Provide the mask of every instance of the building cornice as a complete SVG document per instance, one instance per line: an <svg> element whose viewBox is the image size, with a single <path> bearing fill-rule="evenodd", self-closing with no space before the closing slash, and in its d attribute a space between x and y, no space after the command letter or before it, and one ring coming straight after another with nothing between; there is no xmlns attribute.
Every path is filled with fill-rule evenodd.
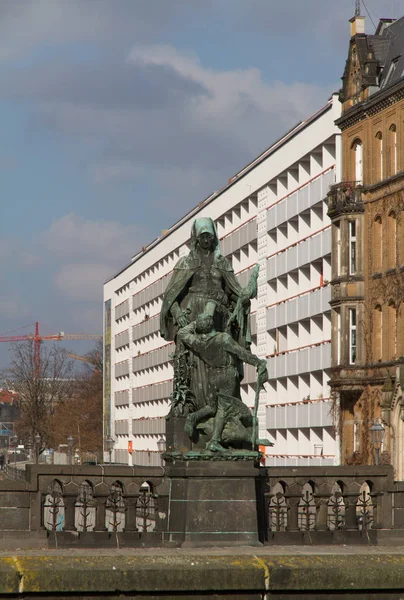
<svg viewBox="0 0 404 600"><path fill-rule="evenodd" d="M354 106L347 111L339 118L334 122L342 131L359 123L377 114L387 108L398 102L404 98L404 76L395 84L388 88L377 92L366 100Z"/></svg>

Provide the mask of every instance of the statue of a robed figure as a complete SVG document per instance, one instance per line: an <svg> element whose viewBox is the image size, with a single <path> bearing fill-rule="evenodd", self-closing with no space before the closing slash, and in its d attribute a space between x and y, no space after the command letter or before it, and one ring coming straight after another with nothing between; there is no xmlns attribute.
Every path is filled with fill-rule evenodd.
<svg viewBox="0 0 404 600"><path fill-rule="evenodd" d="M189 447L196 455L202 451L205 457L210 454L216 458L234 451L255 451L258 445L271 445L269 441L257 439L257 413L259 393L268 377L265 359L261 360L250 351L251 340L250 323L250 301L257 293L258 264L254 269L248 285L243 288L237 279L230 263L221 253L215 225L211 218L201 218L194 221L191 233L191 248L189 254L178 261L164 296L161 312L161 334L166 340L175 341L175 351L173 355L174 379L171 410L167 418L172 427L181 427L189 440ZM241 400L240 390L244 362L257 368L257 379L255 405L253 414ZM178 451L175 441L170 440L168 435L168 453Z"/></svg>

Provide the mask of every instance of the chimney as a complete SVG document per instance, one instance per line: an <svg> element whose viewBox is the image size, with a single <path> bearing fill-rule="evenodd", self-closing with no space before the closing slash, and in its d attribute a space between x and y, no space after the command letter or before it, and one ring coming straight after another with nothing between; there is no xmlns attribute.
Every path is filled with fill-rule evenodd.
<svg viewBox="0 0 404 600"><path fill-rule="evenodd" d="M382 35L387 28L393 23L397 20L394 18L381 18L379 22L378 26L376 30L375 35Z"/></svg>
<svg viewBox="0 0 404 600"><path fill-rule="evenodd" d="M350 19L351 27L351 37L352 37L358 34L364 34L365 32L365 16L356 15Z"/></svg>

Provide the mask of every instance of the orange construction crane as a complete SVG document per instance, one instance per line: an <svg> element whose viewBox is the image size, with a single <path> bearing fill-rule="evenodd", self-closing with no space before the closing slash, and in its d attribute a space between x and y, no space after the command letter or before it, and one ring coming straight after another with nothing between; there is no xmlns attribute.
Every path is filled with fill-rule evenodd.
<svg viewBox="0 0 404 600"><path fill-rule="evenodd" d="M95 366L93 361L91 358L73 353L68 352L67 355L68 357L73 359L91 364L93 367L95 372L99 372L99 369ZM99 356L97 352L97 360Z"/></svg>
<svg viewBox="0 0 404 600"><path fill-rule="evenodd" d="M57 341L68 340L98 340L104 337L100 334L66 334L63 331L52 335L40 335L39 330L39 323L35 322L35 333L33 334L10 336L0 336L0 342L13 342L33 340L34 346L34 365L35 377L37 377L40 371L40 342L47 340L53 340Z"/></svg>

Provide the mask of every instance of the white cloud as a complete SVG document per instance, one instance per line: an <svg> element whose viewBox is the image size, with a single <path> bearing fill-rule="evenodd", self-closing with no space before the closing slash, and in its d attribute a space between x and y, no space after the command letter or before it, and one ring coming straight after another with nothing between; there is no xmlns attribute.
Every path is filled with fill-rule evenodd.
<svg viewBox="0 0 404 600"><path fill-rule="evenodd" d="M0 295L0 312L2 319L6 318L10 318L12 319L17 318L21 319L26 317L29 313L26 303L21 301L11 290L5 294Z"/></svg>
<svg viewBox="0 0 404 600"><path fill-rule="evenodd" d="M51 261L56 261L55 273L53 279L54 286L62 295L71 299L97 302L102 303L102 291L104 282L115 273L117 269L128 263L132 257L147 240L150 235L144 227L141 231L135 226L123 224L113 221L83 219L72 212L53 222L48 230L40 236L40 243Z"/></svg>
<svg viewBox="0 0 404 600"><path fill-rule="evenodd" d="M202 3L198 0L154 0L150 2L142 0L0 0L0 61L22 56L43 43L63 44L69 42L93 41L117 44L127 44L128 39L148 39L175 24L179 13L184 14L191 12L198 14L207 10L212 1L206 0Z"/></svg>
<svg viewBox="0 0 404 600"><path fill-rule="evenodd" d="M26 247L26 241L21 241L18 237L8 238L3 237L0 241L0 280L4 277L6 277L10 267L14 270L23 269L31 269L40 265L41 259L34 249Z"/></svg>
<svg viewBox="0 0 404 600"><path fill-rule="evenodd" d="M55 276L54 281L56 288L65 296L74 300L97 301L102 305L102 296L103 284L107 278L111 274L110 267L104 264L92 263L77 263L63 266Z"/></svg>
<svg viewBox="0 0 404 600"><path fill-rule="evenodd" d="M89 302L81 302L74 311L74 319L71 325L71 331L89 333L97 333L102 332L103 326L103 305L102 301L87 303Z"/></svg>
<svg viewBox="0 0 404 600"><path fill-rule="evenodd" d="M301 83L265 82L259 69L216 70L203 66L198 58L166 45L140 45L133 48L125 62L96 68L91 64L78 66L54 65L8 73L0 84L1 94L14 100L33 101L40 115L42 126L88 145L88 170L93 181L97 183L121 179L138 179L152 170L163 188L165 175L172 170L191 172L202 181L204 173L212 173L216 181L221 173L222 183L236 170L254 157L287 129L308 116L326 102L333 87ZM212 190L205 180L204 194Z"/></svg>
<svg viewBox="0 0 404 600"><path fill-rule="evenodd" d="M52 255L65 262L75 259L79 259L85 262L90 260L109 265L113 265L128 261L144 242L147 232L132 225L127 226L115 221L91 220L80 217L73 213L70 213L53 222L48 230L42 234L41 239L46 248Z"/></svg>
<svg viewBox="0 0 404 600"><path fill-rule="evenodd" d="M117 180L132 180L137 179L145 175L145 169L132 164L127 160L122 161L118 161L115 163L112 162L105 164L100 163L90 168L90 175L93 181L98 184L102 184Z"/></svg>

